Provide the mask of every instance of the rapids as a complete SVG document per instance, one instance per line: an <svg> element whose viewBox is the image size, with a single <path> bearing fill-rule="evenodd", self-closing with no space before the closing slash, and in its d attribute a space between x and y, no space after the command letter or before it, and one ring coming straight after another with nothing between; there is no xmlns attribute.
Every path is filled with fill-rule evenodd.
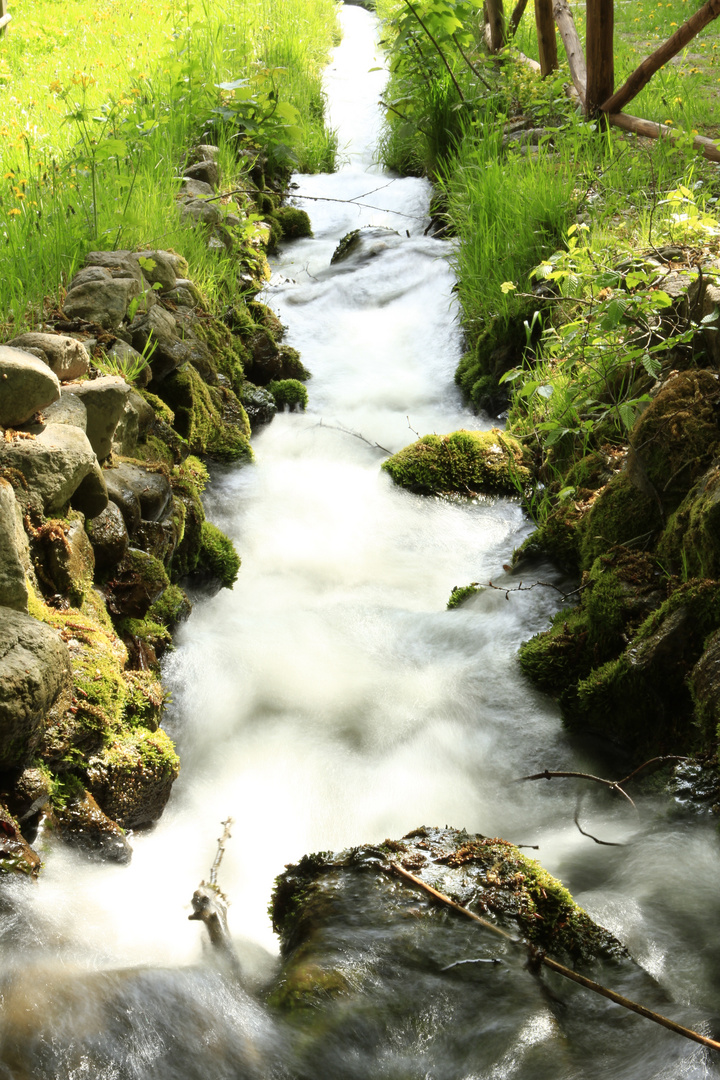
<svg viewBox="0 0 720 1080"><path fill-rule="evenodd" d="M272 971L277 947L266 912L275 876L305 853L397 838L420 824L446 824L538 846L537 857L594 917L618 935L668 994L667 1013L718 1037L720 950L717 929L720 863L713 821L645 795L637 811L602 791L567 781L513 784L514 778L546 768L571 768L622 776L626 763L566 737L554 705L527 685L514 658L519 643L543 627L561 600L547 587L511 595L487 589L457 611L444 610L452 587L473 581L518 584L501 569L531 526L512 499L428 500L397 489L380 469L385 450L396 451L422 433L492 426L464 408L452 380L462 345L446 243L425 236L430 189L426 181L390 176L372 163L381 120L377 104L386 76L375 45L376 21L364 8L344 7L344 36L326 76L331 125L338 128L343 164L335 175L295 176L297 202L311 214L315 238L285 244L264 299L278 313L311 373L307 413L281 414L254 438L255 466L215 472L207 512L234 540L244 562L235 589L199 601L163 671L173 699L166 722L184 766L166 814L153 832L133 837L134 861L128 869L89 865L75 855L48 849L41 886L1 923L3 966L15 979L3 996L0 1077L170 1078L272 1076L293 1072L293 1042L262 1007L227 982L203 956L200 927L187 920L193 890L210 869L221 820L231 815L236 825L218 879L233 903L228 916L252 988ZM539 996L522 1001L470 1070L453 1056L452 1017L428 1012L424 1044L397 1041L353 1070L336 1061L333 1075L376 1077L619 1077L637 1079L720 1076L707 1051L633 1019L631 1039L613 1043L629 1022L619 1011L590 1010L576 1050L555 1029ZM367 225L394 229L400 237L370 258L329 265L333 251L344 234ZM622 847L598 846L573 823L580 795L583 828ZM542 580L562 583L550 566L540 570ZM527 1048L546 1045L542 1061Z"/></svg>

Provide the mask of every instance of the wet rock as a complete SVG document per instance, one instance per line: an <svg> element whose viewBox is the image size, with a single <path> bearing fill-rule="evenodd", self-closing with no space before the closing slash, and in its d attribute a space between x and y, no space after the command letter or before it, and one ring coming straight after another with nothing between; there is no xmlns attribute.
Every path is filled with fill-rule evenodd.
<svg viewBox="0 0 720 1080"><path fill-rule="evenodd" d="M121 461L115 468L104 471L108 485L112 484L114 491L119 484L123 491L130 491L134 495L140 510L140 517L148 521L157 521L163 517L168 508L172 495L170 481L163 472L152 470L139 465Z"/></svg>
<svg viewBox="0 0 720 1080"><path fill-rule="evenodd" d="M24 437L17 436L9 441L0 443L0 467L14 469L23 474L30 488L41 497L46 514L57 514L65 507L84 479L97 468L97 458L84 432L78 428L64 424L49 424L35 435Z"/></svg>
<svg viewBox="0 0 720 1080"><path fill-rule="evenodd" d="M37 820L40 814L51 798L51 784L46 772L36 767L29 767L21 772L19 776L13 778L11 783L6 783L0 793L0 799L17 820L22 829L35 831L29 823Z"/></svg>
<svg viewBox="0 0 720 1080"><path fill-rule="evenodd" d="M87 437L99 461L109 456L112 449L112 439L119 420L123 414L131 387L122 378L115 376L105 376L94 380L72 384L68 389L84 403L87 413Z"/></svg>
<svg viewBox="0 0 720 1080"><path fill-rule="evenodd" d="M57 377L42 360L17 348L0 344L0 426L13 427L26 423L37 413L60 397L60 384Z"/></svg>
<svg viewBox="0 0 720 1080"><path fill-rule="evenodd" d="M282 359L279 348L272 334L264 330L259 330L253 334L247 344L251 355L250 361L246 366L246 376L257 385L264 386L274 379L280 378L282 370Z"/></svg>
<svg viewBox="0 0 720 1080"><path fill-rule="evenodd" d="M128 550L129 542L128 531L121 510L115 502L110 502L103 512L88 523L87 530L94 553L96 565L99 570L107 570L117 565L123 558Z"/></svg>
<svg viewBox="0 0 720 1080"><path fill-rule="evenodd" d="M179 773L179 761L169 738L161 729L153 732L140 727L117 741L117 745L104 750L90 759L87 770L88 786L107 815L126 828L134 829L147 827L159 819L169 798L172 786Z"/></svg>
<svg viewBox="0 0 720 1080"><path fill-rule="evenodd" d="M92 794L85 791L80 791L62 807L55 807L48 819L48 824L52 831L66 844L79 851L92 860L106 862L114 862L126 865L132 860L132 849L122 829L101 810Z"/></svg>
<svg viewBox="0 0 720 1080"><path fill-rule="evenodd" d="M496 429L488 431L458 431L447 436L427 435L386 460L382 466L396 484L421 494L457 493L467 495L483 492L517 493L531 478L528 453L518 441Z"/></svg>
<svg viewBox="0 0 720 1080"><path fill-rule="evenodd" d="M351 260L354 266L360 265L378 256L390 248L398 246L403 240L395 230L378 226L354 230L342 238L335 250L331 259L331 265Z"/></svg>
<svg viewBox="0 0 720 1080"><path fill-rule="evenodd" d="M161 595L170 583L162 563L152 555L134 548L130 548L116 569L111 580L106 587L108 608L112 614L137 618L143 618L151 606Z"/></svg>
<svg viewBox="0 0 720 1080"><path fill-rule="evenodd" d="M46 714L58 696L70 687L71 669L67 648L55 631L29 616L5 607L0 609L0 770L24 765L41 739Z"/></svg>
<svg viewBox="0 0 720 1080"><path fill-rule="evenodd" d="M167 566L171 561L178 544L183 534L185 519L185 506L179 499L173 499L169 513L160 520L155 521L145 520L141 521L134 538L137 545Z"/></svg>
<svg viewBox="0 0 720 1080"><path fill-rule="evenodd" d="M29 560L27 538L23 528L21 511L16 501L12 485L0 477L0 607L10 608L26 613L28 605L28 591L26 577L26 570Z"/></svg>
<svg viewBox="0 0 720 1080"><path fill-rule="evenodd" d="M43 409L43 417L46 424L67 424L86 432L87 426L87 411L81 399L74 394L67 387L63 387L60 398L49 406Z"/></svg>
<svg viewBox="0 0 720 1080"><path fill-rule="evenodd" d="M270 422L276 414L277 408L274 398L268 390L248 382L243 385L240 395L240 400L246 411L252 430Z"/></svg>
<svg viewBox="0 0 720 1080"><path fill-rule="evenodd" d="M173 373L162 383L161 390L163 399L175 413L175 429L186 441L192 453L208 455L223 461L252 460L252 452L249 441L250 427L245 411L233 392L221 386L208 386L192 364L188 364L181 370Z"/></svg>
<svg viewBox="0 0 720 1080"><path fill-rule="evenodd" d="M113 330L119 327L127 312L131 301L140 295L142 288L135 277L115 277L102 281L88 281L69 290L62 306L67 319L82 319L108 329Z"/></svg>
<svg viewBox="0 0 720 1080"><path fill-rule="evenodd" d="M95 567L95 560L93 548L85 530L84 521L76 519L64 527L64 542L49 544L47 550L47 568L50 576L56 586L57 592L82 597L92 586Z"/></svg>
<svg viewBox="0 0 720 1080"><path fill-rule="evenodd" d="M709 744L714 744L720 719L720 630L715 632L708 638L703 652L692 671L689 681L695 708L696 719Z"/></svg>
<svg viewBox="0 0 720 1080"><path fill-rule="evenodd" d="M105 475L96 459L93 467L80 483L70 499L72 508L82 513L88 521L97 517L108 506L108 492L104 477Z"/></svg>
<svg viewBox="0 0 720 1080"><path fill-rule="evenodd" d="M0 802L0 880L5 874L18 873L33 878L37 877L41 868L41 859L29 845L21 833L19 824L9 811Z"/></svg>
<svg viewBox="0 0 720 1080"><path fill-rule="evenodd" d="M51 369L61 382L77 379L86 374L90 366L90 359L84 345L76 339L59 334L29 332L13 339L9 344L21 348L29 347L42 350Z"/></svg>

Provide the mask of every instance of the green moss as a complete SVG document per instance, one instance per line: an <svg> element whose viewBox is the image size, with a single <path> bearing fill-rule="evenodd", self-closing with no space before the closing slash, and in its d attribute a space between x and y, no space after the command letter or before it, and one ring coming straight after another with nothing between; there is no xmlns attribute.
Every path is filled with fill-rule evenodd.
<svg viewBox="0 0 720 1080"><path fill-rule="evenodd" d="M668 521L658 545L658 555L672 572L680 574L684 577L720 578L720 468L713 465L698 482Z"/></svg>
<svg viewBox="0 0 720 1080"><path fill-rule="evenodd" d="M234 393L238 394L245 380L244 365L248 359L247 351L241 341L220 321L211 317L193 321L193 333L209 347L218 371L227 378Z"/></svg>
<svg viewBox="0 0 720 1080"><path fill-rule="evenodd" d="M165 702L165 694L161 683L154 673L149 671L126 672L126 679L128 686L128 696L125 708L125 722L130 728L143 727L153 732L157 730L160 723Z"/></svg>
<svg viewBox="0 0 720 1080"><path fill-rule="evenodd" d="M519 316L508 323L499 318L488 321L483 331L476 339L471 350L463 355L455 374L455 381L461 388L466 398L479 409L487 408L489 394L494 394L500 377L507 371L521 363L527 344L523 316ZM503 404L501 399L493 403L495 407Z"/></svg>
<svg viewBox="0 0 720 1080"><path fill-rule="evenodd" d="M302 362L300 354L297 350L288 346L283 346L280 348L281 370L281 378L285 380L292 379L305 381L311 378L311 373Z"/></svg>
<svg viewBox="0 0 720 1080"><path fill-rule="evenodd" d="M304 210L291 206L280 207L274 214L281 226L284 236L289 239L312 237L313 235L310 217Z"/></svg>
<svg viewBox="0 0 720 1080"><path fill-rule="evenodd" d="M482 587L472 584L462 587L455 586L452 590L447 605L447 610L453 610L461 606L474 595L483 591Z"/></svg>
<svg viewBox="0 0 720 1080"><path fill-rule="evenodd" d="M159 658L172 642L172 636L165 625L155 620L148 614L144 619L133 618L126 618L118 620L117 627L119 633L127 640L128 637L150 646Z"/></svg>
<svg viewBox="0 0 720 1080"><path fill-rule="evenodd" d="M172 630L189 616L192 606L185 592L177 585L170 585L156 602L149 609L147 618L167 629Z"/></svg>
<svg viewBox="0 0 720 1080"><path fill-rule="evenodd" d="M241 562L231 540L216 526L205 520L202 525L201 546L197 566L197 572L209 577L220 581L223 587L231 588L237 578Z"/></svg>
<svg viewBox="0 0 720 1080"><path fill-rule="evenodd" d="M144 389L137 390L141 395L155 411L157 417L171 427L174 425L175 416L171 408L158 396Z"/></svg>
<svg viewBox="0 0 720 1080"><path fill-rule="evenodd" d="M303 410L307 407L308 393L306 388L298 379L284 379L272 381L268 384L267 389L272 395L278 409L282 411L286 406L291 412L296 406Z"/></svg>
<svg viewBox="0 0 720 1080"><path fill-rule="evenodd" d="M170 582L165 569L161 561L145 551L129 548L121 564L122 571L146 583L148 593L156 592L160 593L169 586Z"/></svg>
<svg viewBox="0 0 720 1080"><path fill-rule="evenodd" d="M143 463L152 464L160 464L166 466L168 470L173 468L175 461L175 456L171 448L162 439L155 435L149 434L144 443L137 445L134 451L135 458Z"/></svg>
<svg viewBox="0 0 720 1080"><path fill-rule="evenodd" d="M281 340L285 332L285 327L275 313L266 305L258 301L254 300L248 302L247 307L249 313L256 324L272 335L273 339L277 341Z"/></svg>
<svg viewBox="0 0 720 1080"><path fill-rule="evenodd" d="M534 531L513 554L513 565L520 563L524 558L535 559L547 557L569 573L576 573L580 564L580 545L581 535L580 524L582 516L572 501L560 504L547 515Z"/></svg>
<svg viewBox="0 0 720 1080"><path fill-rule="evenodd" d="M579 547L581 568L589 568L596 558L615 545L633 546L643 551L651 546L652 540L662 526L660 511L657 501L652 495L638 488L627 473L623 472L612 479L601 492L581 522L582 535Z"/></svg>
<svg viewBox="0 0 720 1080"><path fill-rule="evenodd" d="M249 441L250 427L244 408L232 391L219 387L211 387L206 384L192 364L188 363L162 381L161 388L164 399L170 404L175 414L175 426L180 435L186 440L192 453L207 455L225 461L252 460L252 452Z"/></svg>
<svg viewBox="0 0 720 1080"><path fill-rule="evenodd" d="M357 229L348 233L342 237L333 254L331 260L332 264L342 261L350 255L357 247L360 241L361 230Z"/></svg>
<svg viewBox="0 0 720 1080"><path fill-rule="evenodd" d="M382 468L389 473L395 483L422 494L497 492L518 493L530 480L531 474L528 464L528 456L518 441L496 429L488 431L458 431L446 436L428 435L394 455L383 463Z"/></svg>

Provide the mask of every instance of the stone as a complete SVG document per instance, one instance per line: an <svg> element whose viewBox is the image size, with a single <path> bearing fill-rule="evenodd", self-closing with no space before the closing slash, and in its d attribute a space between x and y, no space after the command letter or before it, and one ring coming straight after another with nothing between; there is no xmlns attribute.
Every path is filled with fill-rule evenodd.
<svg viewBox="0 0 720 1080"><path fill-rule="evenodd" d="M197 180L209 185L213 190L217 189L220 178L220 174L218 166L216 162L212 160L203 160L187 167L184 171L184 176L190 179Z"/></svg>
<svg viewBox="0 0 720 1080"><path fill-rule="evenodd" d="M141 518L147 521L159 521L166 513L172 497L172 491L169 479L163 472L150 470L142 466L121 461L113 470L105 470L106 482L120 483L124 488L132 491L136 497L141 511Z"/></svg>
<svg viewBox="0 0 720 1080"><path fill-rule="evenodd" d="M126 829L146 828L159 819L168 801L172 786L179 773L179 761L169 738L163 730L150 731L144 728L137 728L120 741L118 748L106 749L90 759L87 768L88 786L105 812Z"/></svg>
<svg viewBox="0 0 720 1080"><path fill-rule="evenodd" d="M246 365L246 373L249 379L257 385L264 386L273 380L281 377L282 367L282 360L279 349L271 333L265 330L258 330L251 337L247 344L252 358Z"/></svg>
<svg viewBox="0 0 720 1080"><path fill-rule="evenodd" d="M118 507L122 515L129 535L133 536L140 523L142 517L139 498L134 488L125 481L122 473L116 468L103 470L110 502Z"/></svg>
<svg viewBox="0 0 720 1080"><path fill-rule="evenodd" d="M48 819L48 824L54 834L69 846L80 851L92 861L115 862L126 866L132 859L132 849L121 827L103 812L92 795L84 789L62 807L56 807Z"/></svg>
<svg viewBox="0 0 720 1080"><path fill-rule="evenodd" d="M112 439L118 422L124 411L127 398L131 388L125 380L117 376L104 376L97 379L73 384L69 387L74 395L81 399L87 411L87 436L99 460L103 460L110 454L112 447Z"/></svg>
<svg viewBox="0 0 720 1080"><path fill-rule="evenodd" d="M187 165L192 165L201 162L205 162L209 161L217 163L219 159L220 150L218 146L213 144L199 144L192 148L188 156Z"/></svg>
<svg viewBox="0 0 720 1080"><path fill-rule="evenodd" d="M173 265L165 252L154 250L133 253L133 257L141 268L144 278L152 285L159 284L163 292L173 288L176 282L176 277ZM155 265L151 267L146 264L151 262Z"/></svg>
<svg viewBox="0 0 720 1080"><path fill-rule="evenodd" d="M26 567L29 558L27 550L27 537L23 529L20 509L16 501L12 485L4 479L0 479L0 606L27 613L28 601L28 591L26 577Z"/></svg>
<svg viewBox="0 0 720 1080"><path fill-rule="evenodd" d="M18 873L34 879L38 876L42 866L42 862L39 856L29 845L21 833L18 823L4 805L0 802L0 878L4 875L10 873Z"/></svg>
<svg viewBox="0 0 720 1080"><path fill-rule="evenodd" d="M135 257L135 253L128 250L119 250L117 251L108 251L90 252L86 258L86 267L100 267L106 269L113 278L134 278L141 290L145 284L142 271Z"/></svg>
<svg viewBox="0 0 720 1080"><path fill-rule="evenodd" d="M133 344L137 349L142 349L149 358L153 384L161 382L183 365L190 363L200 372L206 382L216 382L216 370L209 348L195 337L187 319L181 328L177 320L162 308L155 308L146 315L138 316L130 326Z"/></svg>
<svg viewBox="0 0 720 1080"><path fill-rule="evenodd" d="M202 297L199 290L194 283L186 279L177 279L175 288L169 291L165 294L165 298L180 306L193 307L202 303Z"/></svg>
<svg viewBox="0 0 720 1080"><path fill-rule="evenodd" d="M93 548L86 532L83 520L76 519L64 528L65 537L64 543L53 543L47 546L47 565L49 574L59 593L64 594L84 595L92 586L95 567L95 558Z"/></svg>
<svg viewBox="0 0 720 1080"><path fill-rule="evenodd" d="M185 518L184 505L179 499L174 499L169 513L159 520L155 521L141 520L135 535L135 543L145 551L151 554L166 566L170 563L182 536Z"/></svg>
<svg viewBox="0 0 720 1080"><path fill-rule="evenodd" d="M695 716L708 741L712 746L716 741L717 726L720 721L720 630L714 632L705 643L704 651L692 670L689 681L695 707Z"/></svg>
<svg viewBox="0 0 720 1080"><path fill-rule="evenodd" d="M60 384L57 377L42 360L19 349L0 344L0 426L13 427L26 423L37 413L60 397Z"/></svg>
<svg viewBox="0 0 720 1080"><path fill-rule="evenodd" d="M82 319L110 330L116 329L124 319L131 301L141 293L142 288L135 277L114 277L106 281L90 281L71 289L67 294L62 308L68 319Z"/></svg>
<svg viewBox="0 0 720 1080"><path fill-rule="evenodd" d="M703 293L701 309L699 315L694 315L697 322L714 314L718 315L716 321L706 325L702 329L702 335L703 341L710 365L717 368L720 364L720 314L720 288L716 285L707 282ZM665 291L664 282L662 287Z"/></svg>
<svg viewBox="0 0 720 1080"><path fill-rule="evenodd" d="M395 247L402 243L402 239L396 231L386 227L376 226L354 230L344 236L337 246L331 258L331 265L352 259L353 266L359 266L378 256L389 248Z"/></svg>
<svg viewBox="0 0 720 1080"><path fill-rule="evenodd" d="M7 808L18 820L21 825L25 826L28 819L37 818L42 810L51 799L51 784L48 774L40 768L30 767L26 769L0 792L0 797Z"/></svg>
<svg viewBox="0 0 720 1080"><path fill-rule="evenodd" d="M211 185L201 181L185 177L181 183L181 193L194 198L200 198L214 195L214 190Z"/></svg>
<svg viewBox="0 0 720 1080"><path fill-rule="evenodd" d="M266 389L248 382L243 385L239 398L246 411L252 431L261 425L269 423L277 413L277 406L271 393Z"/></svg>
<svg viewBox="0 0 720 1080"><path fill-rule="evenodd" d="M144 387L148 384L152 377L152 372L149 364L143 355L130 344L119 338L117 338L107 350L107 355L110 360L116 362L120 374L130 383L137 386Z"/></svg>
<svg viewBox="0 0 720 1080"><path fill-rule="evenodd" d="M17 436L8 441L0 442L0 467L16 469L23 474L30 488L40 496L45 512L50 515L56 515L64 509L82 482L97 466L97 458L85 433L78 428L64 424L48 424L36 435L24 438Z"/></svg>
<svg viewBox="0 0 720 1080"><path fill-rule="evenodd" d="M173 251L165 251L164 255L172 267L177 279L186 279L189 269L188 262L183 256Z"/></svg>
<svg viewBox="0 0 720 1080"><path fill-rule="evenodd" d="M129 546L129 540L128 531L120 508L115 502L109 502L104 511L87 524L87 532L94 551L95 562L97 569L102 571L112 569L124 558Z"/></svg>
<svg viewBox="0 0 720 1080"><path fill-rule="evenodd" d="M429 435L423 437L383 462L382 467L398 485L420 494L456 493L466 495L480 492L513 494L531 479L530 455L517 440L496 429L485 431L473 431L461 430L445 436Z"/></svg>
<svg viewBox="0 0 720 1080"><path fill-rule="evenodd" d="M215 205L196 198L187 198L181 205L181 219L184 221L189 221L196 224L204 224L213 225L219 223L222 219L222 215Z"/></svg>
<svg viewBox="0 0 720 1080"><path fill-rule="evenodd" d="M71 498L72 507L83 514L86 520L91 520L98 516L108 506L108 493L104 478L104 474L96 458L92 468L78 486Z"/></svg>
<svg viewBox="0 0 720 1080"><path fill-rule="evenodd" d="M26 614L4 607L0 611L0 770L22 766L27 762L42 737L44 722L47 713L62 691L68 691L71 685L72 672L67 648L56 631Z"/></svg>
<svg viewBox="0 0 720 1080"><path fill-rule="evenodd" d="M153 408L135 391L131 391L126 400L124 411L118 423L113 436L112 447L113 452L122 456L132 456L140 440L145 437L155 418Z"/></svg>
<svg viewBox="0 0 720 1080"><path fill-rule="evenodd" d="M87 411L82 400L64 386L61 390L61 397L43 410L43 416L46 424L67 424L86 432L87 424Z"/></svg>
<svg viewBox="0 0 720 1080"><path fill-rule="evenodd" d="M84 344L74 338L59 334L31 332L23 334L13 339L9 344L21 348L31 347L42 350L46 357L49 366L61 382L77 379L88 373L90 366L90 358Z"/></svg>
<svg viewBox="0 0 720 1080"><path fill-rule="evenodd" d="M130 548L116 569L112 581L107 588L107 609L114 615L142 619L152 605L170 585L164 566L158 559L146 552L135 548Z"/></svg>
<svg viewBox="0 0 720 1080"><path fill-rule="evenodd" d="M87 283L100 281L105 283L113 277L109 269L98 266L93 266L84 268L77 272L72 279L68 287L69 290Z"/></svg>

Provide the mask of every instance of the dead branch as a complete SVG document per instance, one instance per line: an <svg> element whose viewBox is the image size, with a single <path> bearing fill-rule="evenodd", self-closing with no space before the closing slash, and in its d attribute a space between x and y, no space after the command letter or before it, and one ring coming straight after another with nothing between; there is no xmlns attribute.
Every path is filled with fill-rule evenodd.
<svg viewBox="0 0 720 1080"><path fill-rule="evenodd" d="M301 199L309 201L318 201L345 204L392 214L414 220L425 220L425 215L416 215L403 213L399 211L373 205L358 201L363 196L359 196L355 199L343 199L305 195L292 192L290 198L295 199ZM236 194L257 195L257 190L237 188L211 197L201 199L205 202L216 201Z"/></svg>
<svg viewBox="0 0 720 1080"><path fill-rule="evenodd" d="M206 928L211 946L234 977L239 979L242 973L240 963L232 941L227 922L227 910L229 901L217 884L217 875L225 850L227 842L231 838L230 828L234 821L229 818L222 823L224 830L218 841L218 849L212 864L208 883L203 880L195 891L191 900L192 912L187 918L192 921L202 921Z"/></svg>
<svg viewBox="0 0 720 1080"><path fill-rule="evenodd" d="M583 829L580 824L579 817L579 805L575 812L574 818L574 822L580 833L584 836L591 839L597 844L603 846L625 846L624 844L616 842L610 842L602 840L596 837Z"/></svg>
<svg viewBox="0 0 720 1080"><path fill-rule="evenodd" d="M527 0L518 0L515 6L509 21L508 30L508 36L511 38L515 36L519 27L520 22L527 6Z"/></svg>
<svg viewBox="0 0 720 1080"><path fill-rule="evenodd" d="M332 430L336 430L361 440L374 449L376 449L385 454L392 457L392 452L378 443L370 441L362 433L346 428L342 425L328 424L321 419L315 426Z"/></svg>
<svg viewBox="0 0 720 1080"><path fill-rule="evenodd" d="M608 114L619 113L627 103L635 97L650 80L657 70L664 65L687 45L690 40L695 36L709 23L720 15L720 0L709 0L697 11L668 39L636 68L620 89L601 105L601 110Z"/></svg>
<svg viewBox="0 0 720 1080"><path fill-rule="evenodd" d="M582 104L585 105L587 81L587 70L585 57L571 10L566 0L554 0L553 7L553 13L559 32L564 44L572 79Z"/></svg>
<svg viewBox="0 0 720 1080"><path fill-rule="evenodd" d="M587 588L589 583L582 585L568 593L564 592L561 588L553 583L542 581L537 581L526 587L521 580L518 586L513 587L497 586L491 580L485 583L475 582L470 583L472 586L488 588L498 591L505 592L508 601L510 593L525 591L530 591L537 587L544 587L552 589L558 593L563 600L567 600L575 596Z"/></svg>
<svg viewBox="0 0 720 1080"><path fill-rule="evenodd" d="M681 130L677 130L663 124L638 118L621 112L608 113L608 121L611 125L647 138L663 138L676 139L686 134ZM701 150L706 159L718 162L720 161L720 151L715 142L707 137L696 135L693 139L693 145L696 149Z"/></svg>
<svg viewBox="0 0 720 1080"><path fill-rule="evenodd" d="M557 962L532 946L513 936L500 927L482 918L432 887L396 863L389 863L387 869L426 892L436 900L465 917L479 924L516 947L527 949L532 967L542 965L564 977L682 1036L714 1050L720 1050L720 1043L682 1025L627 998Z"/></svg>
<svg viewBox="0 0 720 1080"><path fill-rule="evenodd" d="M618 793L623 797L636 809L636 805L633 800L624 790L624 785L649 766L656 764L661 764L671 761L686 761L686 757L675 755L666 755L649 759L626 776L618 781L613 781L584 772L557 770L559 771L545 770L543 772L520 777L511 782L515 783L545 779L548 780L556 778L571 778L582 779L601 784Z"/></svg>

